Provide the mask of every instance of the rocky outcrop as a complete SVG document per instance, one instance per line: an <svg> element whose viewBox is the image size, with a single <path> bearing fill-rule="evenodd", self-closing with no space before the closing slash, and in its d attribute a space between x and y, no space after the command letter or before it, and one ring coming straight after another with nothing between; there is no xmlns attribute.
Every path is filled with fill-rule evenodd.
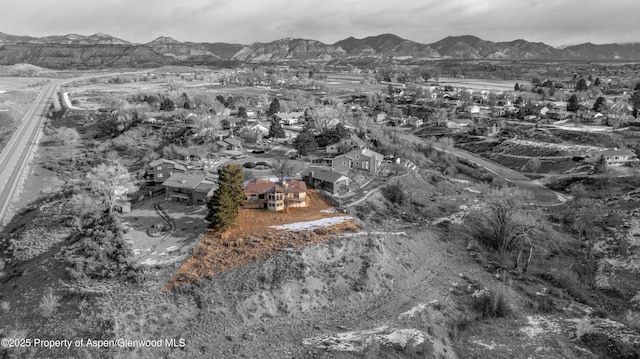
<svg viewBox="0 0 640 359"><path fill-rule="evenodd" d="M320 61L328 61L345 57L346 51L340 47L335 45L327 45L321 42L314 40L286 38L268 43L255 43L242 49L235 54L231 59L247 62L275 62L295 60Z"/></svg>

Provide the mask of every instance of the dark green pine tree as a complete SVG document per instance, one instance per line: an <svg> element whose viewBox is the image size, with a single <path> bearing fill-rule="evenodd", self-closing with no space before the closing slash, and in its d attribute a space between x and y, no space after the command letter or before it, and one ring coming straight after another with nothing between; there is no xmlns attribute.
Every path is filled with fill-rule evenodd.
<svg viewBox="0 0 640 359"><path fill-rule="evenodd" d="M270 126L269 131L268 137L271 138L285 138L286 136L283 126L277 118L274 118Z"/></svg>
<svg viewBox="0 0 640 359"><path fill-rule="evenodd" d="M280 112L281 108L279 101L277 98L274 98L271 103L267 112L268 117L269 116L272 116L277 113Z"/></svg>
<svg viewBox="0 0 640 359"><path fill-rule="evenodd" d="M602 155L601 155L595 165L594 168L595 173L602 174L604 174L608 172L608 168L606 158Z"/></svg>
<svg viewBox="0 0 640 359"><path fill-rule="evenodd" d="M306 125L298 136L294 139L293 143L293 147L297 150L300 155L304 156L315 150L317 146L314 135Z"/></svg>
<svg viewBox="0 0 640 359"><path fill-rule="evenodd" d="M223 231L231 227L234 223L239 213L239 206L244 202L243 172L242 167L236 164L232 164L223 167L218 171L219 177L219 187L215 190L213 195L207 205L209 211L206 219L211 222L210 227L218 230Z"/></svg>
<svg viewBox="0 0 640 359"><path fill-rule="evenodd" d="M575 112L578 111L579 107L579 101L576 95L574 93L569 99L567 103L567 111L571 112Z"/></svg>

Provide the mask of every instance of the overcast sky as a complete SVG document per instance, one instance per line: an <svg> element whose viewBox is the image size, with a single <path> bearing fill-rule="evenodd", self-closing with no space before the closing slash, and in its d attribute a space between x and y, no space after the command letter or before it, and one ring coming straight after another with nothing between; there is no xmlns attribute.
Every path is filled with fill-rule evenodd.
<svg viewBox="0 0 640 359"><path fill-rule="evenodd" d="M146 43L160 36L169 36L181 41L208 42L232 42L246 44L271 41L286 37L308 38L330 43L352 36L359 38L386 33L393 33L404 38L423 43L435 42L449 35L474 35L489 41L508 41L521 38L529 41L544 42L553 46L586 42L603 43L640 41L640 28L637 24L640 13L640 1L633 0L414 0L180 0L2 0L0 15L0 32L17 35L43 36L73 33L87 35L103 32L131 42Z"/></svg>

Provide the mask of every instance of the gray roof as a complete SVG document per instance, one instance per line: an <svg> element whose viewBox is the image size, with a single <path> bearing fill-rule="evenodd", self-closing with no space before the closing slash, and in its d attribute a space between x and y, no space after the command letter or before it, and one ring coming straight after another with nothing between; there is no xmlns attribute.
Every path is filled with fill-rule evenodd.
<svg viewBox="0 0 640 359"><path fill-rule="evenodd" d="M631 150L625 149L621 149L619 150L607 150L599 152L598 155L604 155L605 157L616 156L636 156L636 154Z"/></svg>
<svg viewBox="0 0 640 359"><path fill-rule="evenodd" d="M313 178L316 179L327 182L335 183L342 179L348 179L348 177L340 173L319 168L315 167L311 167L302 173L303 176L310 176L311 172L313 172Z"/></svg>
<svg viewBox="0 0 640 359"><path fill-rule="evenodd" d="M200 185L205 179L207 175L201 174L191 174L193 175L179 173L175 173L162 183L163 186L175 188L190 189L194 189Z"/></svg>
<svg viewBox="0 0 640 359"><path fill-rule="evenodd" d="M179 170L186 171L186 167L184 165L180 164L175 161L162 158L155 160L150 163L149 164L150 167L155 167L162 164L171 164L175 167L174 168Z"/></svg>

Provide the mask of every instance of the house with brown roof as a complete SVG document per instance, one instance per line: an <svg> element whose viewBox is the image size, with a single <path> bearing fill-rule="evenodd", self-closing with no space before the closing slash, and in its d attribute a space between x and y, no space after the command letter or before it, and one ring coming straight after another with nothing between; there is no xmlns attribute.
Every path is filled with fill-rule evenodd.
<svg viewBox="0 0 640 359"><path fill-rule="evenodd" d="M162 183L168 179L171 175L177 173L181 173L183 174L187 172L187 168L183 165L173 160L161 158L154 161L150 162L146 172L148 179L156 184Z"/></svg>
<svg viewBox="0 0 640 359"><path fill-rule="evenodd" d="M344 138L334 143L330 144L326 146L326 153L344 153L349 151L355 148L364 148L366 145L366 143L356 135L352 134L350 137Z"/></svg>
<svg viewBox="0 0 640 359"><path fill-rule="evenodd" d="M187 174L178 173L174 174L161 184L166 188L165 198L171 200L183 201L191 205L201 205L206 204L208 200L212 195L217 186L215 182L207 179L205 174Z"/></svg>
<svg viewBox="0 0 640 359"><path fill-rule="evenodd" d="M346 172L353 169L361 169L375 174L380 170L384 157L383 155L367 148L362 149L355 149L342 155L337 156L332 159L331 166L332 169L337 172Z"/></svg>
<svg viewBox="0 0 640 359"><path fill-rule="evenodd" d="M303 207L307 207L307 199L306 195L307 189L305 182L293 179L287 179L282 183L260 178L256 178L248 182L245 188L245 197L244 208L255 209L266 209L270 211L279 211L285 209L285 205L290 208Z"/></svg>

